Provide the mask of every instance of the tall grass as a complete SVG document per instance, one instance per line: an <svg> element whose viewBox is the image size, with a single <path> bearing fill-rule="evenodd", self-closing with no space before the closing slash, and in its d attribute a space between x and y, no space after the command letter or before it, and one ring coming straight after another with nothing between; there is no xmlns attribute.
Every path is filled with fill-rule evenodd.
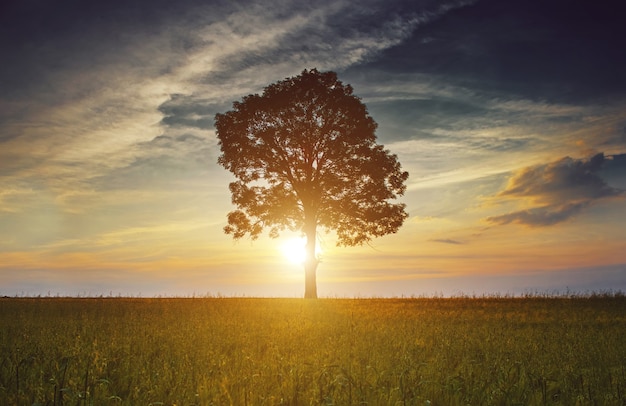
<svg viewBox="0 0 626 406"><path fill-rule="evenodd" d="M22 298L0 299L0 405L439 405L597 405L626 405L626 298L621 296L580 298L324 299L319 300L222 298L186 299L102 299Z"/></svg>

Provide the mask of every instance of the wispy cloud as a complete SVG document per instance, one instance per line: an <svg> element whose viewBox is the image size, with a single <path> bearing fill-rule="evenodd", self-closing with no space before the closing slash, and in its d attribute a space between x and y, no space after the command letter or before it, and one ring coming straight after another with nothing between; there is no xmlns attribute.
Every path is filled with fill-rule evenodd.
<svg viewBox="0 0 626 406"><path fill-rule="evenodd" d="M134 167L163 155L163 148L155 148L159 136L181 137L181 132L206 139L211 133L213 115L234 100L273 81L298 72L310 64L326 69L339 69L361 61L403 40L419 22L415 16L388 15L376 20L372 17L385 8L382 3L372 2L362 9L356 9L347 1L327 1L313 8L303 2L285 2L284 7L265 4L249 4L244 7L191 4L186 13L174 12L168 20L162 15L146 16L154 26L131 23L123 19L116 23L118 31L114 36L105 30L111 16L105 12L102 22L84 27L73 20L67 22L68 33L81 29L81 35L56 35L48 39L36 38L40 52L26 53L22 51L15 55L28 68L20 78L32 80L30 85L4 95L1 101L4 113L0 113L0 171L6 186L3 202L10 201L22 184L30 184L36 180L52 194L64 194L71 190L94 191L93 178L101 179L122 169ZM342 21L358 20L367 15L375 24L346 28ZM182 153L173 158L169 158L185 160ZM63 19L62 14L54 14L54 19Z"/></svg>
<svg viewBox="0 0 626 406"><path fill-rule="evenodd" d="M464 243L462 242L457 240L451 239L431 239L430 241L447 244L457 245L461 245Z"/></svg>

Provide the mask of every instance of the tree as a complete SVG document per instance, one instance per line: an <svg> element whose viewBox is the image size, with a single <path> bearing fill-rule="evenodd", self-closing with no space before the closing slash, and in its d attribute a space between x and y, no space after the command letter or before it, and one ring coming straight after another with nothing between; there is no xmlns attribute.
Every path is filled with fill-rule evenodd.
<svg viewBox="0 0 626 406"><path fill-rule="evenodd" d="M319 260L315 253L317 227L336 232L338 246L354 246L369 242L373 238L396 232L407 217L404 204L388 202L405 193L408 172L402 171L396 156L376 143L376 123L350 85L344 85L334 72L323 72L313 69L267 86L262 95L252 94L234 102L232 110L214 117L221 153L218 163L234 174L237 180L229 185L236 210L227 214L228 224L223 230L237 239L248 235L254 240L268 227L270 237L275 238L284 230L300 231L306 236L305 285L305 298L317 298L316 271Z"/></svg>

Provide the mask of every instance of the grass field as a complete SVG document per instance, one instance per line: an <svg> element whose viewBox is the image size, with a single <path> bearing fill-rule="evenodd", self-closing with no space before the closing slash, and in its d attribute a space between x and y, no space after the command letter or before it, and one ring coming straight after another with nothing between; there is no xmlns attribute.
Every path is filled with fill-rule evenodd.
<svg viewBox="0 0 626 406"><path fill-rule="evenodd" d="M0 298L0 405L404 405L626 405L626 298L621 295L579 298L325 299L318 300L225 298L151 299L101 298L97 299L27 298Z"/></svg>

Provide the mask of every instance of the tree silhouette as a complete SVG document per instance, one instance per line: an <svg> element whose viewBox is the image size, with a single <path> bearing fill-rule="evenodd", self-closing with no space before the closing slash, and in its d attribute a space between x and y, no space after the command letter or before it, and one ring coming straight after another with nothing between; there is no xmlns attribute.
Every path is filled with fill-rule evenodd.
<svg viewBox="0 0 626 406"><path fill-rule="evenodd" d="M217 162L233 173L237 180L229 185L236 210L227 214L228 224L223 230L237 239L248 235L254 240L268 227L270 237L275 238L284 230L300 231L306 236L305 285L305 298L317 298L316 271L319 260L315 254L317 227L337 232L337 246L355 246L368 242L373 238L396 232L407 216L404 204L388 202L405 192L408 173L402 170L396 156L376 143L376 124L350 85L344 85L334 72L323 72L313 69L267 86L261 95L249 95L233 103L233 110L215 116L215 124L222 154Z"/></svg>

